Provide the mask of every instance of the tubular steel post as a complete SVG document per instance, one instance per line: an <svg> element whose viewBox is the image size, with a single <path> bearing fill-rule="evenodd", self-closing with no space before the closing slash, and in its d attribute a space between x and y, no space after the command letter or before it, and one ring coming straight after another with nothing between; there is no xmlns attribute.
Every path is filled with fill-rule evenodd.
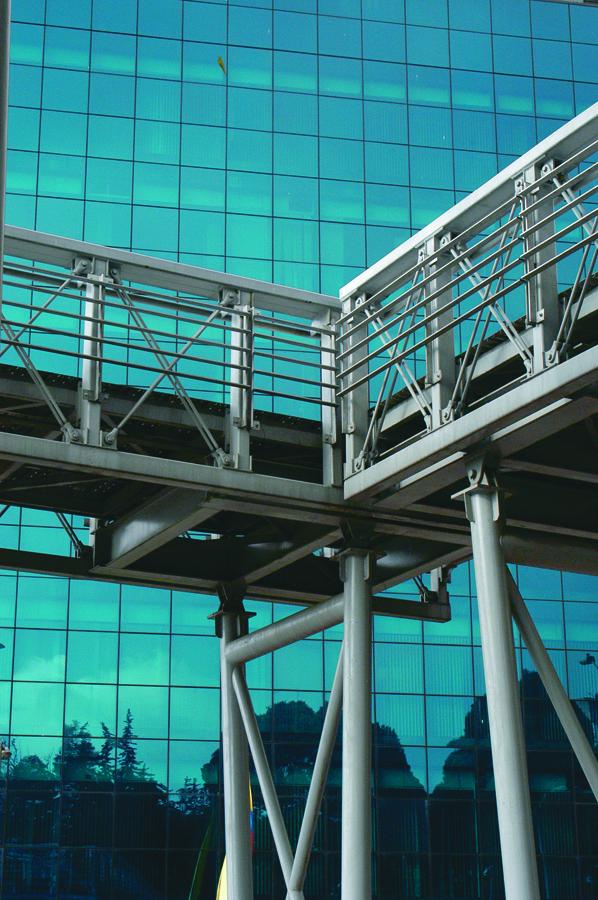
<svg viewBox="0 0 598 900"><path fill-rule="evenodd" d="M4 241L6 197L6 167L8 124L8 95L9 73L10 33L11 9L11 0L0 0L0 316L2 312L3 282Z"/></svg>
<svg viewBox="0 0 598 900"><path fill-rule="evenodd" d="M86 290L83 350L82 373L79 402L80 406L80 427L82 443L100 446L102 442L101 423L102 357L103 347L102 343L103 329L103 306L106 276L103 271L100 275L95 272L89 274L90 279L86 286ZM98 266L98 262L94 260L94 269ZM106 262L105 267L107 272L108 266Z"/></svg>
<svg viewBox="0 0 598 900"><path fill-rule="evenodd" d="M238 469L251 470L250 433L253 423L252 399L253 383L253 338L252 297L247 291L226 291L223 295L231 307L230 322L231 326L230 337L231 344L230 355L230 367L233 379L243 387L230 387L230 404L228 434L228 451L231 467Z"/></svg>
<svg viewBox="0 0 598 900"><path fill-rule="evenodd" d="M351 548L342 559L342 575L345 587L343 687L342 816L342 861L341 894L342 900L364 900L371 897L371 841L372 823L371 800L371 636L370 551Z"/></svg>
<svg viewBox="0 0 598 900"><path fill-rule="evenodd" d="M432 412L432 427L437 427L443 424L443 411L449 406L456 380L455 349L455 340L453 331L449 328L434 338L434 333L442 328L450 325L454 316L453 308L433 318L428 327L428 332L432 339L426 347L426 381L429 388L429 396ZM426 264L426 274L431 276L438 270L442 270L439 274L432 278L425 289L426 294L436 295L426 306L426 315L433 315L451 300L449 287L446 293L437 293L451 282L452 274L451 269L446 266L451 257L444 248L450 238L448 234L445 238L434 237L428 240L419 252L419 261Z"/></svg>
<svg viewBox="0 0 598 900"><path fill-rule="evenodd" d="M514 649L510 608L505 575L505 563L500 543L499 522L499 496L497 488L485 476L479 477L484 467L471 467L469 474L472 485L465 494L466 512L470 522L479 611L481 641L485 678L505 892L507 900L539 900L539 887L526 760L526 754Z"/></svg>
<svg viewBox="0 0 598 900"><path fill-rule="evenodd" d="M221 630L221 699L225 832L226 862L228 900L254 900L251 852L248 751L246 738L233 683L233 667L226 659L226 649L241 633L243 626L243 613L238 610L218 612Z"/></svg>
<svg viewBox="0 0 598 900"><path fill-rule="evenodd" d="M596 756L554 667L551 660L514 580L507 569L507 580L513 616L558 717L587 780L594 795L598 801L598 763Z"/></svg>
<svg viewBox="0 0 598 900"><path fill-rule="evenodd" d="M369 414L369 385L367 380L345 395L341 401L342 430L345 437L345 475L350 476L364 465L364 446L368 430ZM351 298L343 303L343 314L349 314L345 327L350 329L355 328L346 345L348 349L367 337L368 329L367 317L364 311L367 296L363 294L356 298ZM367 342L346 357L345 366L358 365L368 354L368 346ZM357 367L351 375L348 386L367 372L367 363L362 367Z"/></svg>

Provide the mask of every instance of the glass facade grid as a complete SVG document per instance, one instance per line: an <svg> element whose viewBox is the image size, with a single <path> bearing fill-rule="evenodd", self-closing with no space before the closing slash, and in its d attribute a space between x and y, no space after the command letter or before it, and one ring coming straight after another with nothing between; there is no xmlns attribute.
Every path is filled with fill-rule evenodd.
<svg viewBox="0 0 598 900"><path fill-rule="evenodd" d="M156 0L13 0L8 222L334 294L338 287L598 97L598 10L587 5L532 0L254 0L230 2L170 1L168 15ZM199 897L213 897L222 855L217 641L207 620L214 598L168 591L3 573L0 577L0 730L13 754L2 770L3 898L188 898L195 871L202 871ZM473 574L467 564L452 574L453 621L445 626L377 617L374 626L374 753L376 898L499 898L503 893ZM598 896L598 813L521 641L516 635L543 897L559 900ZM292 838L296 838L317 738L343 632L338 628L249 665L248 679ZM516 572L522 592L594 745L598 744L598 591L592 578L520 568ZM338 897L340 778L337 750L317 837L307 895ZM69 541L50 513L12 508L0 516L0 546L69 554ZM254 784L256 896L265 900L283 891L259 792ZM256 628L290 612L288 607L250 602Z"/></svg>

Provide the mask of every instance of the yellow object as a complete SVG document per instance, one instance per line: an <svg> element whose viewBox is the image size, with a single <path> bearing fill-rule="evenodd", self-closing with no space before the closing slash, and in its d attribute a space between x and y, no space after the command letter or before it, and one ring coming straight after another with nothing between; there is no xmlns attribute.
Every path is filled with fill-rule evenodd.
<svg viewBox="0 0 598 900"><path fill-rule="evenodd" d="M227 880L226 869L226 857L223 862L217 889L216 900L228 900Z"/></svg>
<svg viewBox="0 0 598 900"><path fill-rule="evenodd" d="M222 70L225 76L227 75L225 64L222 57L220 55L217 60L219 66Z"/></svg>

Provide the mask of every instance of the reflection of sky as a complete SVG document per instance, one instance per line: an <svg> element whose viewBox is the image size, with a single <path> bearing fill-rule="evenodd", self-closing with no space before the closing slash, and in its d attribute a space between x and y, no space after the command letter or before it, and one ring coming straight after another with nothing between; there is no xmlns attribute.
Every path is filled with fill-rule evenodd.
<svg viewBox="0 0 598 900"><path fill-rule="evenodd" d="M169 775L169 789L174 792L183 787L185 778L196 779L199 786L203 786L202 767L209 762L212 756L219 748L218 742L206 742L171 741L170 746Z"/></svg>
<svg viewBox="0 0 598 900"><path fill-rule="evenodd" d="M62 733L63 717L64 685L57 683L26 683L14 682L13 690L11 731L16 734L26 734L34 731L39 734L51 734L58 735Z"/></svg>

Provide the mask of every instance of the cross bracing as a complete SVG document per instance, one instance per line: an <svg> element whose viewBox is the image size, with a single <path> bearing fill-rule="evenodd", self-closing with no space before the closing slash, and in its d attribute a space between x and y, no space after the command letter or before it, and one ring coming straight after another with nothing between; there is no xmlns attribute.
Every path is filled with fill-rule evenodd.
<svg viewBox="0 0 598 900"><path fill-rule="evenodd" d="M0 357L0 503L54 510L73 541L73 556L0 550L1 567L211 591L221 599L216 623L222 639L223 728L229 897L252 898L247 817L247 741L258 773L289 898L302 898L311 840L343 702L343 899L362 900L370 894L370 633L372 612L445 621L451 617L447 586L452 565L474 556L506 887L509 900L538 897L511 625L516 620L591 785L598 784L596 766L524 606L505 570L505 561L597 573L598 327L597 105L555 133L345 287L338 299L21 229L6 227ZM245 661L344 621L344 646L299 846L290 848L242 671ZM244 596L288 600L311 608L263 630L247 635ZM385 590L409 578L416 581L419 603L386 595ZM69 513L89 520L89 541L83 544L69 523ZM420 576L433 571L429 588Z"/></svg>

